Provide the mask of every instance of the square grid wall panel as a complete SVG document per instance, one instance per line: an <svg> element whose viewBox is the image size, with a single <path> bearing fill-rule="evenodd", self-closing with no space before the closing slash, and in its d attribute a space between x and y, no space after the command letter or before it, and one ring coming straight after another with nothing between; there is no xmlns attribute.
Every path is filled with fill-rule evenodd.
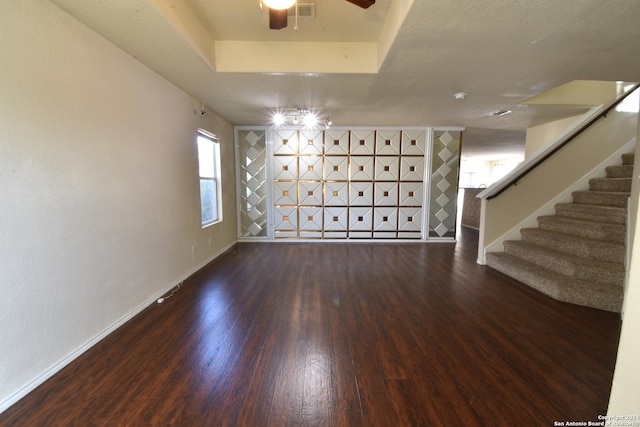
<svg viewBox="0 0 640 427"><path fill-rule="evenodd" d="M427 153L427 130L375 130L369 129L347 130L329 130L273 129L272 134L273 217L274 239L421 239L423 235L423 204L425 188L425 160Z"/></svg>

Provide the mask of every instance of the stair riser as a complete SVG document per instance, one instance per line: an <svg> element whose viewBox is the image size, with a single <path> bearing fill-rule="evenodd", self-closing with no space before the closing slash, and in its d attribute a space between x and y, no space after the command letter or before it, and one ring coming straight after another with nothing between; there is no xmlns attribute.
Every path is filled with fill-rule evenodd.
<svg viewBox="0 0 640 427"><path fill-rule="evenodd" d="M556 215L578 219L626 225L626 209L622 208L612 208L601 206L573 204L560 204L556 206Z"/></svg>
<svg viewBox="0 0 640 427"><path fill-rule="evenodd" d="M540 229L582 237L610 242L615 242L624 243L625 239L625 231L624 226L620 226L621 229L616 228L615 230L595 227L588 227L582 226L578 223L574 224L563 223L565 224L540 222L539 225Z"/></svg>
<svg viewBox="0 0 640 427"><path fill-rule="evenodd" d="M631 178L599 178L597 179L591 179L589 182L591 191L616 192L622 192L631 193L631 186L632 182Z"/></svg>
<svg viewBox="0 0 640 427"><path fill-rule="evenodd" d="M632 178L633 174L633 165L616 165L614 166L610 166L606 168L606 176L609 178Z"/></svg>
<svg viewBox="0 0 640 427"><path fill-rule="evenodd" d="M572 193L573 202L579 204L584 204L604 206L622 207L626 207L629 194L625 193L613 193L607 192L605 193L589 191L578 191Z"/></svg>
<svg viewBox="0 0 640 427"><path fill-rule="evenodd" d="M623 295L621 287L598 286L590 288L585 288L578 283L574 283L570 280L562 280L558 281L540 274L538 266L525 266L520 263L514 264L502 253L488 253L487 258L487 264L491 267L512 278L524 284L557 300L614 312L621 312Z"/></svg>
<svg viewBox="0 0 640 427"><path fill-rule="evenodd" d="M544 232L538 229L521 229L522 240L528 242L562 252L565 252L573 255L610 262L619 263L624 259L625 251L624 244L607 242L592 241L564 234L562 239L557 236L553 236L552 233Z"/></svg>
<svg viewBox="0 0 640 427"><path fill-rule="evenodd" d="M621 155L623 165L628 165L633 166L635 157L634 153L626 153Z"/></svg>
<svg viewBox="0 0 640 427"><path fill-rule="evenodd" d="M505 252L519 258L556 272L579 280L592 281L613 286L622 286L624 278L624 270L622 266L612 265L608 268L601 267L596 265L590 265L578 264L564 258L539 251L533 247L516 242L504 241Z"/></svg>

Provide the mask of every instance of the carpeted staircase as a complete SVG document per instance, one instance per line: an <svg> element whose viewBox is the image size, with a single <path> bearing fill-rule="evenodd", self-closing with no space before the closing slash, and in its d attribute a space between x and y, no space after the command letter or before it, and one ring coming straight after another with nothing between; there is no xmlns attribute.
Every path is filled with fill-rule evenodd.
<svg viewBox="0 0 640 427"><path fill-rule="evenodd" d="M521 229L522 241L504 241L504 252L487 254L487 264L499 271L558 300L614 312L621 312L623 296L627 202L631 189L634 155L626 154L622 156L622 165L606 167L606 178L590 179L590 190L572 192L573 203L556 204L556 215L538 217L538 228Z"/></svg>

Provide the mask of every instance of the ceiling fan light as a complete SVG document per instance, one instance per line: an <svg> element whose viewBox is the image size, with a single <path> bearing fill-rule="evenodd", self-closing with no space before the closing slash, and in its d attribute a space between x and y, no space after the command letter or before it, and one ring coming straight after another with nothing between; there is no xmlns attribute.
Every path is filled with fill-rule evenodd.
<svg viewBox="0 0 640 427"><path fill-rule="evenodd" d="M262 0L262 1L265 5L271 9L279 10L283 10L288 9L294 5L296 1L297 0Z"/></svg>

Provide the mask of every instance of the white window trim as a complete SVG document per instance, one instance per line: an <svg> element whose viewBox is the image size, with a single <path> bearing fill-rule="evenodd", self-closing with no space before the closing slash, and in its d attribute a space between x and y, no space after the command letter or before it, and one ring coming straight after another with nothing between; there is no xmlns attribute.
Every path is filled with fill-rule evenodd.
<svg viewBox="0 0 640 427"><path fill-rule="evenodd" d="M201 176L199 170L199 183L204 179L210 180L215 183L216 193L216 218L206 222L202 220L202 197L199 190L200 198L199 202L201 222L201 228L206 228L215 224L222 222L223 218L221 179L220 145L220 143L216 135L199 128L196 137L196 147L198 154L198 160L200 155L198 147L198 138L204 138L213 142L213 170L214 168L213 178Z"/></svg>

